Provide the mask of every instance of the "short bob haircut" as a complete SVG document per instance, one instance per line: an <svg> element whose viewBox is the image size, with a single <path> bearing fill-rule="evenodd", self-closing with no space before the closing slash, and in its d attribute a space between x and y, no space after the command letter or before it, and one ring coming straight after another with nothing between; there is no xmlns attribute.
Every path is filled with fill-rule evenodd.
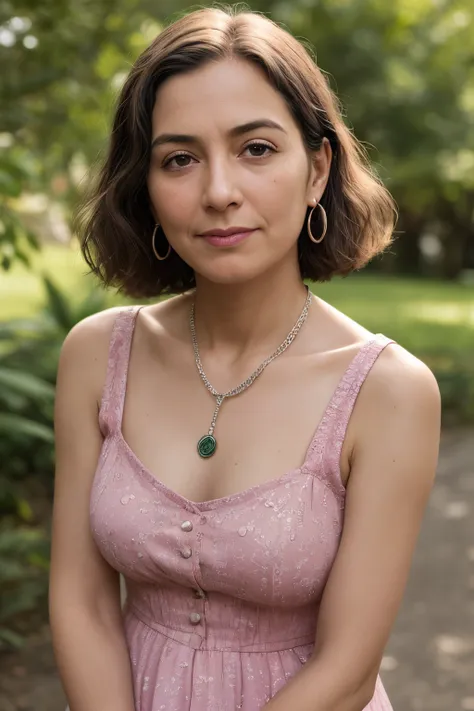
<svg viewBox="0 0 474 711"><path fill-rule="evenodd" d="M147 298L174 293L182 293L195 286L194 270L172 249L167 261L158 261L152 252L151 239L155 223L150 207L147 180L151 151L151 119L157 90L162 82L172 76L192 71L210 61L238 57L254 63L264 71L271 85L283 96L299 128L307 151L319 150L324 136L330 141L333 155L328 182L320 202L326 210L328 227L325 238L319 245L309 241L305 222L298 238L298 255L301 277L314 281L327 281L334 275L346 275L360 268L391 243L397 216L395 202L372 168L365 150L343 122L340 106L325 77L304 45L273 21L256 12L214 7L190 12L167 26L138 58L127 77L118 99L108 152L92 195L82 209L78 231L85 260L90 268L106 286L113 286L126 295ZM312 232L316 236L322 232L320 209L313 212ZM163 235L156 248L162 253L166 253L167 245Z"/></svg>

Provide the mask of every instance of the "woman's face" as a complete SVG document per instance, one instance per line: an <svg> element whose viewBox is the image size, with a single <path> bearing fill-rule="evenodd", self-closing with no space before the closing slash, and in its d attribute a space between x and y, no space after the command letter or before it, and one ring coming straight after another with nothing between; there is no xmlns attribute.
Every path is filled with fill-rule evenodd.
<svg viewBox="0 0 474 711"><path fill-rule="evenodd" d="M297 239L303 225L307 208L320 199L326 184L330 167L331 151L327 138L321 151L309 156L305 149L300 132L282 96L269 84L262 70L246 60L233 59L210 63L191 72L171 77L158 90L152 118L152 153L148 178L148 188L154 214L172 248L192 267L196 274L215 283L234 284L245 282L281 265L285 260L293 265L297 263ZM201 235L205 232L237 227L252 229L244 238L231 245L216 244ZM168 247L157 239L158 252L165 254Z"/></svg>

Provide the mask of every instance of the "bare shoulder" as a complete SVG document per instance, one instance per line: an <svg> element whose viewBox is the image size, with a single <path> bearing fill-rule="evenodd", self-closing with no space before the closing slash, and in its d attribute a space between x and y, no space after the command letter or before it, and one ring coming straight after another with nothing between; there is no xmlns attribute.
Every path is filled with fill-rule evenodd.
<svg viewBox="0 0 474 711"><path fill-rule="evenodd" d="M116 306L94 313L75 324L68 334L64 343L73 343L76 347L92 339L101 339L110 336L114 322L119 313L127 307L121 306Z"/></svg>
<svg viewBox="0 0 474 711"><path fill-rule="evenodd" d="M414 468L425 473L426 481L431 480L437 460L441 425L441 400L439 388L434 374L425 363L398 344L392 342L379 355L364 383L358 398L354 428L352 460L365 462L366 470L370 470L369 462L378 462L379 466L397 461L404 461L404 470L407 474Z"/></svg>
<svg viewBox="0 0 474 711"><path fill-rule="evenodd" d="M58 368L58 382L72 379L80 383L90 392L94 392L94 397L99 398L105 378L107 365L110 340L114 323L118 315L125 307L120 306L109 308L88 316L77 323L69 332L62 345Z"/></svg>
<svg viewBox="0 0 474 711"><path fill-rule="evenodd" d="M361 393L361 399L364 405L380 412L380 408L391 408L402 409L406 414L410 409L414 412L426 409L435 408L438 412L440 408L440 394L438 384L432 371L425 363L397 343L390 343L379 355L368 376Z"/></svg>
<svg viewBox="0 0 474 711"><path fill-rule="evenodd" d="M63 344L62 351L62 358L73 359L78 355L85 356L88 361L92 360L108 346L114 323L118 315L124 308L119 306L106 309L91 315L83 319L73 326L66 337Z"/></svg>

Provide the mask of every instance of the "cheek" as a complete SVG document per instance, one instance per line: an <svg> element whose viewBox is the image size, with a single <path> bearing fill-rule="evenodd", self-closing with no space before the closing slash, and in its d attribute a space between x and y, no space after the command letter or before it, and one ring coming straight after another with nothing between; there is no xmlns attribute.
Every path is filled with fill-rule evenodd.
<svg viewBox="0 0 474 711"><path fill-rule="evenodd" d="M278 162L278 164L270 177L272 188L276 199L281 200L287 203L299 197L300 201L303 194L304 196L306 174L304 166L298 156L286 156L284 160Z"/></svg>
<svg viewBox="0 0 474 711"><path fill-rule="evenodd" d="M287 228L295 223L301 217L301 213L304 208L305 191L304 174L299 168L290 166L288 170L281 170L278 174L274 175L267 185L266 196L266 205L270 214L270 218L272 222L278 221Z"/></svg>
<svg viewBox="0 0 474 711"><path fill-rule="evenodd" d="M184 226L189 225L192 218L196 213L195 208L195 204L194 193L190 184L184 185L182 179L174 181L160 180L156 176L150 175L147 183L149 196L156 212L159 215L161 223L179 232Z"/></svg>

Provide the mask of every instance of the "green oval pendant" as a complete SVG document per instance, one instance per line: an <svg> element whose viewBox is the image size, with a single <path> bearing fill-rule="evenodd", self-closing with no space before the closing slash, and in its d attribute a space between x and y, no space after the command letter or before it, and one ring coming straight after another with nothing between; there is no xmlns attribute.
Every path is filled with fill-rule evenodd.
<svg viewBox="0 0 474 711"><path fill-rule="evenodd" d="M216 449L217 445L216 439L211 435L204 435L199 441L197 447L199 455L203 458L209 457L213 455Z"/></svg>

